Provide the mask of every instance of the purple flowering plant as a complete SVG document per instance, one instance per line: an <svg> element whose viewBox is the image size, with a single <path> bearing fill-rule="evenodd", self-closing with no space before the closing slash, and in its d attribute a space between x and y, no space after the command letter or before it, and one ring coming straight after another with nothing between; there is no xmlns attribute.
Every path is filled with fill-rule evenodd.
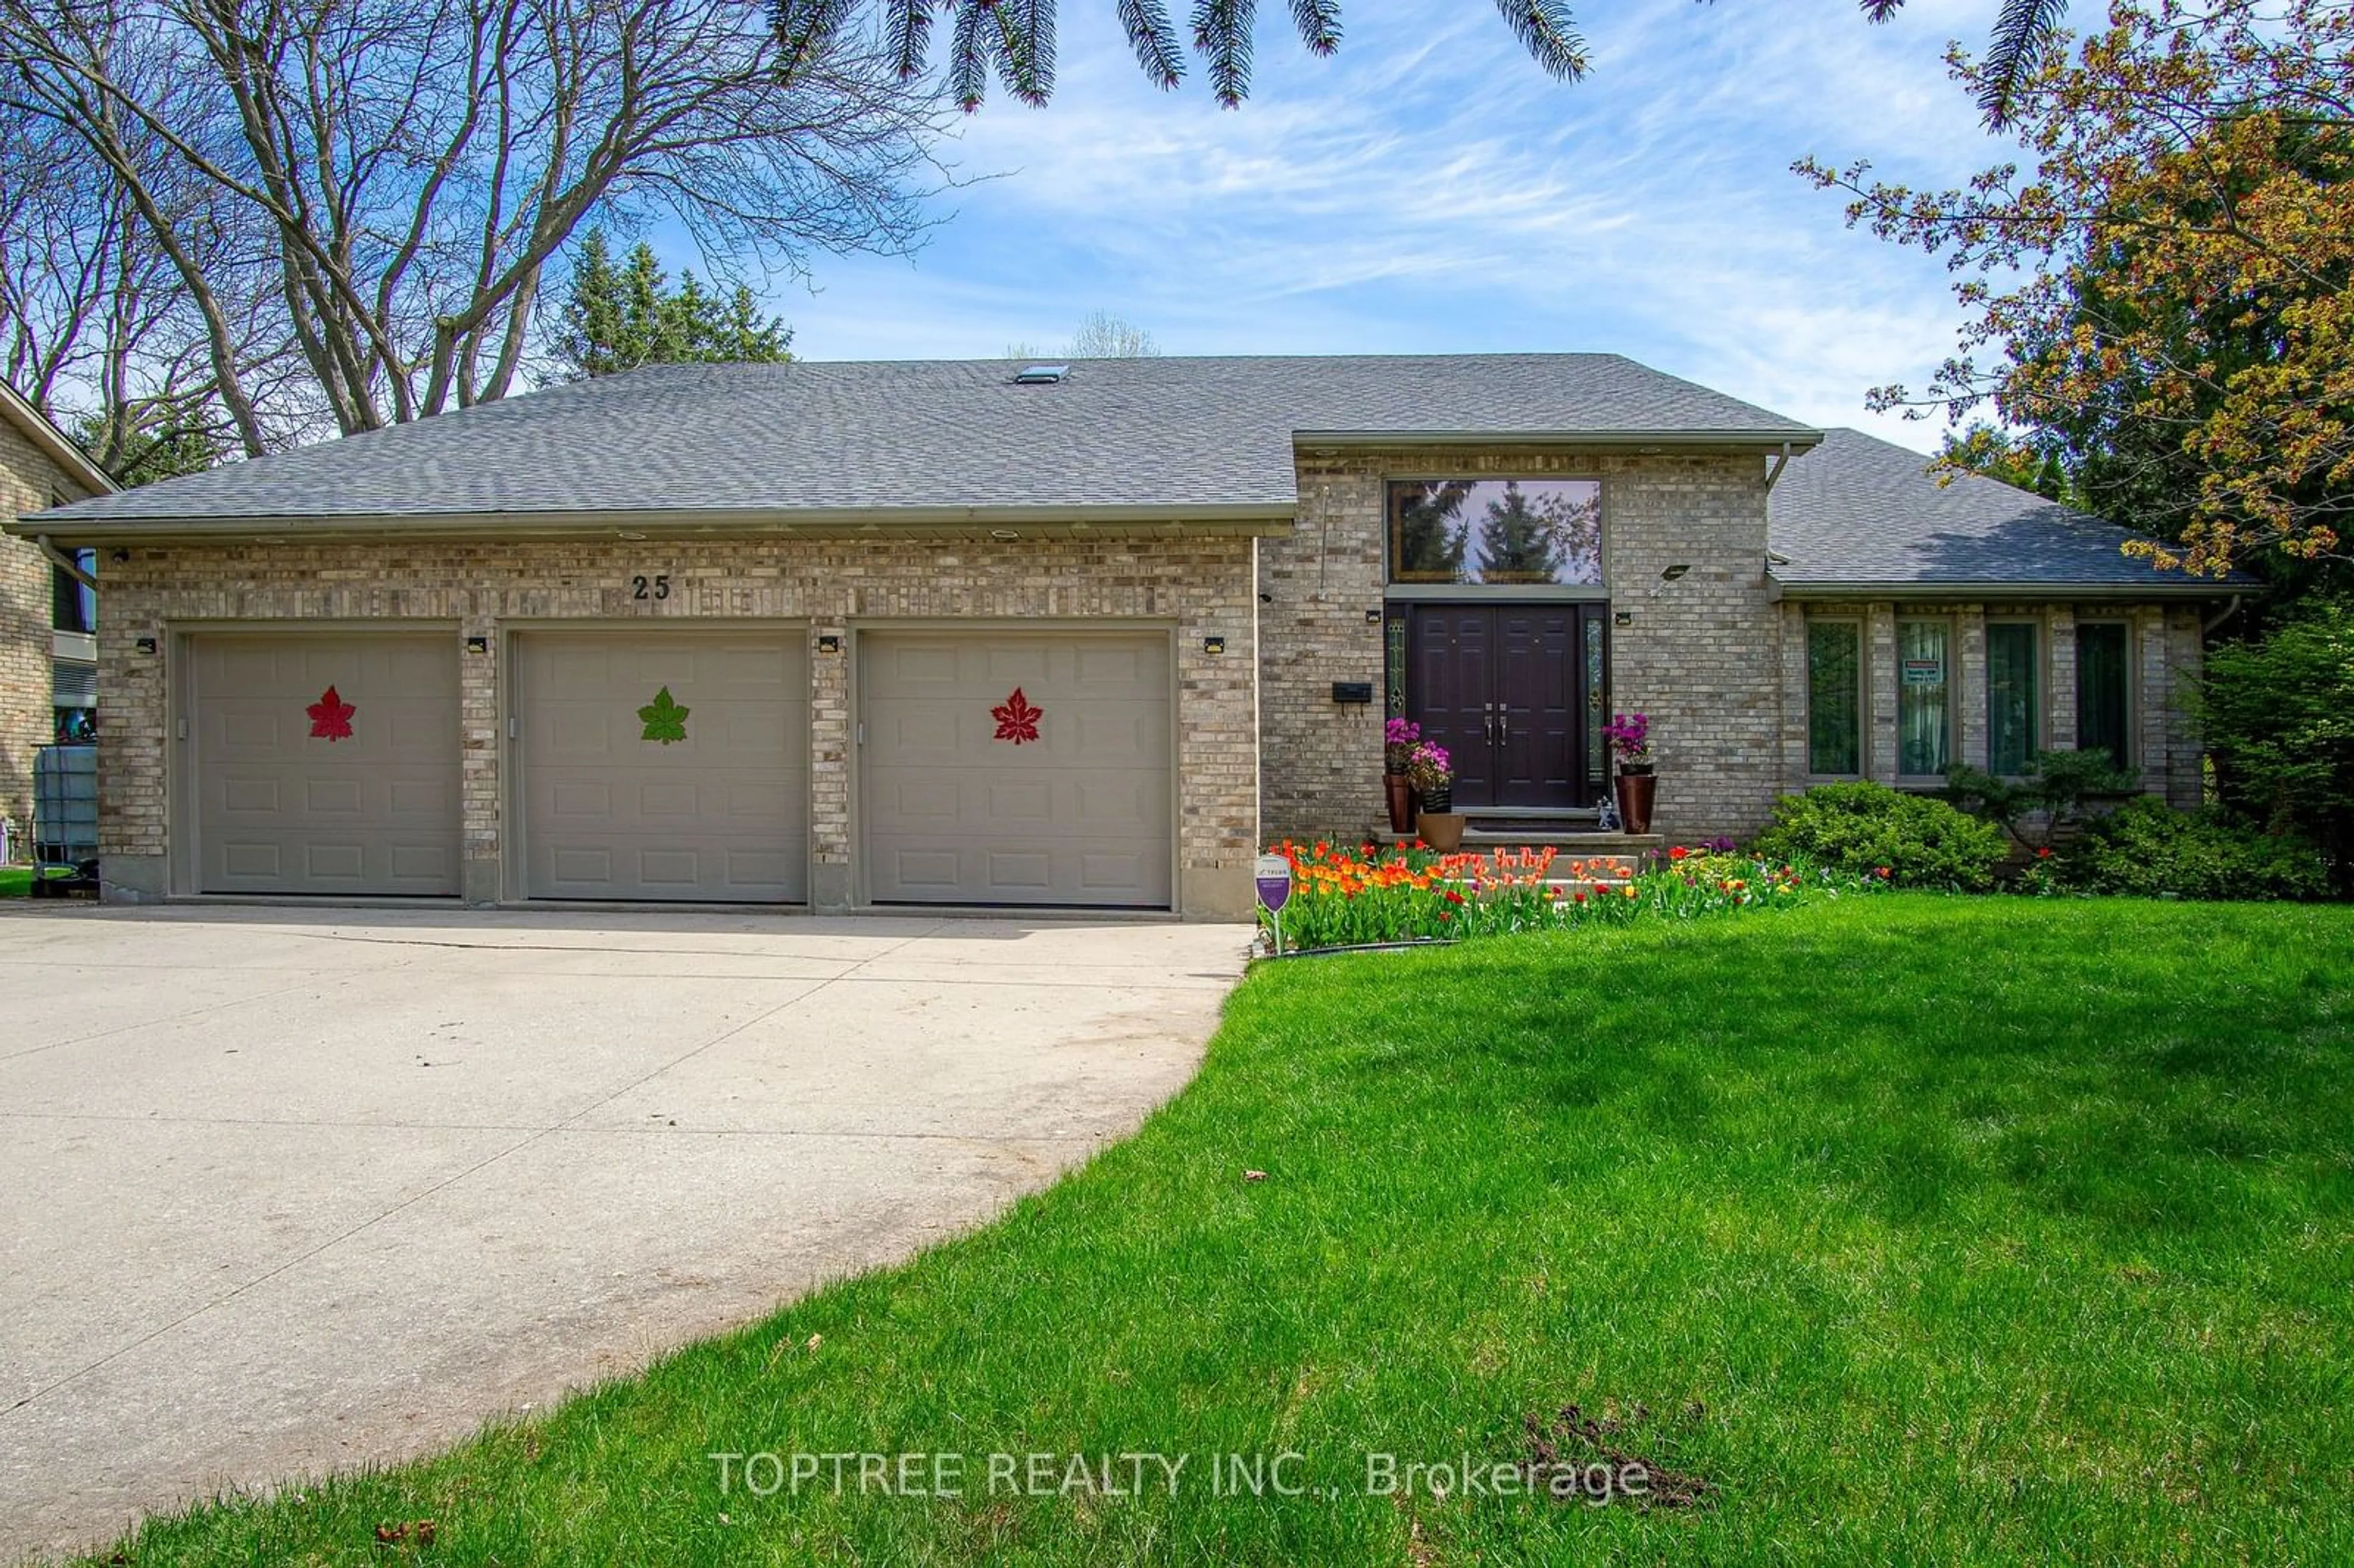
<svg viewBox="0 0 2354 1568"><path fill-rule="evenodd" d="M1385 731L1385 763L1389 772L1403 773L1406 770L1412 750L1421 738L1421 726L1402 717L1392 717L1387 720Z"/></svg>
<svg viewBox="0 0 2354 1568"><path fill-rule="evenodd" d="M1604 734L1623 770L1649 766L1651 759L1649 738L1649 722L1647 714L1614 714L1612 722L1605 727Z"/></svg>
<svg viewBox="0 0 2354 1568"><path fill-rule="evenodd" d="M1416 790L1426 796L1448 789L1451 785L1453 775L1451 758L1446 749L1434 742L1416 742L1408 756L1406 768L1407 775Z"/></svg>

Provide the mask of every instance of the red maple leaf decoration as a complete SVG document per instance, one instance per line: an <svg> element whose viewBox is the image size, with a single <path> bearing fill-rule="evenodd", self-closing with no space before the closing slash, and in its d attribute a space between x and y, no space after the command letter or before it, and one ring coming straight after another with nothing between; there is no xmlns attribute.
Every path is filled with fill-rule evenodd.
<svg viewBox="0 0 2354 1568"><path fill-rule="evenodd" d="M343 701L334 686L331 684L325 691L320 701L308 705L306 711L312 722L311 737L325 739L330 742L351 737L353 734L351 720L356 710L355 705Z"/></svg>
<svg viewBox="0 0 2354 1568"><path fill-rule="evenodd" d="M1005 704L992 707L991 713L999 724L993 738L1011 741L1016 746L1039 740L1039 721L1044 717L1044 710L1034 706L1028 702L1022 689L1017 686Z"/></svg>

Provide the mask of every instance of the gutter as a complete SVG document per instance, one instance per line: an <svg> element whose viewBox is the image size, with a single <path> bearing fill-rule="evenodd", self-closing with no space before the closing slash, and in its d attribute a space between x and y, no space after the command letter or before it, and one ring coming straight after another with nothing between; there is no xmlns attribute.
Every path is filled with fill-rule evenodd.
<svg viewBox="0 0 2354 1568"><path fill-rule="evenodd" d="M1614 449L1653 447L1662 450L1778 449L1786 453L1815 448L1826 438L1821 430L1714 430L1685 428L1650 430L1600 431L1567 429L1532 430L1294 429L1293 444L1300 448L1358 446L1408 448L1422 446L1484 446L1508 450L1518 447L1550 446Z"/></svg>
<svg viewBox="0 0 2354 1568"><path fill-rule="evenodd" d="M2243 596L2235 592L2222 609L2203 622L2200 629L2202 641L2236 615L2242 608Z"/></svg>
<svg viewBox="0 0 2354 1568"><path fill-rule="evenodd" d="M1968 600L2002 599L2128 601L2158 599L2211 599L2240 597L2248 590L2245 584L2216 583L2175 577L2142 583L2073 583L2062 581L1871 582L1820 582L1773 580L1776 599L1816 600Z"/></svg>
<svg viewBox="0 0 2354 1568"><path fill-rule="evenodd" d="M69 507L0 524L0 530L29 538L53 535L78 546L209 540L239 542L617 537L621 539L751 537L870 538L949 532L1009 536L1087 537L1098 535L1281 536L1292 530L1296 502L1121 508L1118 506L997 506L800 509L610 510L271 515L122 515L99 512L78 517Z"/></svg>
<svg viewBox="0 0 2354 1568"><path fill-rule="evenodd" d="M99 591L99 585L94 577L76 562L72 556L59 550L47 534L32 535L32 541L55 567L64 572L82 587L93 592Z"/></svg>

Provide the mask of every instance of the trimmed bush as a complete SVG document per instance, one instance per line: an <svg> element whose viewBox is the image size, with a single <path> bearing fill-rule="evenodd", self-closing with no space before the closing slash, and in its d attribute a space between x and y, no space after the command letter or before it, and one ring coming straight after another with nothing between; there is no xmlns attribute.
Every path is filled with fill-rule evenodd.
<svg viewBox="0 0 2354 1568"><path fill-rule="evenodd" d="M1880 876L1893 885L1976 891L1991 886L1993 869L2006 853L2004 835L1995 824L1977 820L1938 799L1899 791L1873 782L1825 785L1776 801L1774 821L1756 842L1755 852L1770 859L1803 860L1861 876Z"/></svg>
<svg viewBox="0 0 2354 1568"><path fill-rule="evenodd" d="M2155 798L2143 796L2088 823L2081 836L2053 856L2051 881L2068 891L2204 899L2319 899L2329 893L2328 868L2320 852L2301 839L2266 832L2232 821L2215 810L2179 812Z"/></svg>

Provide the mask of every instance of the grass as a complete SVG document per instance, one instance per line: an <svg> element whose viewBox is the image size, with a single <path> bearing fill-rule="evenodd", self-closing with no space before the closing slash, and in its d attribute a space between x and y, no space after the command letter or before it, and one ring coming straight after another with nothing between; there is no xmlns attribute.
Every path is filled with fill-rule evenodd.
<svg viewBox="0 0 2354 1568"><path fill-rule="evenodd" d="M0 865L0 898L29 897L35 878L35 868L28 865ZM54 879L70 874L66 868L50 867L46 874Z"/></svg>
<svg viewBox="0 0 2354 1568"><path fill-rule="evenodd" d="M1802 909L1776 921L1651 925L1261 967L1236 995L1202 1077L1133 1139L991 1226L895 1269L830 1287L760 1323L421 1464L154 1522L123 1550L133 1563L1384 1563L2073 1562L2322 1563L2354 1560L2354 912L2335 908L1891 896ZM1363 1492L1365 1457L1525 1458L1524 1417L1574 1404L1614 1422L1612 1445L1714 1485L1694 1510ZM970 1455L962 1500L722 1489L712 1450ZM991 1452L1194 1455L1177 1496L988 1496L982 1456ZM1206 1456L1288 1452L1317 1494L1212 1497ZM376 1545L378 1527L432 1519L430 1544Z"/></svg>

